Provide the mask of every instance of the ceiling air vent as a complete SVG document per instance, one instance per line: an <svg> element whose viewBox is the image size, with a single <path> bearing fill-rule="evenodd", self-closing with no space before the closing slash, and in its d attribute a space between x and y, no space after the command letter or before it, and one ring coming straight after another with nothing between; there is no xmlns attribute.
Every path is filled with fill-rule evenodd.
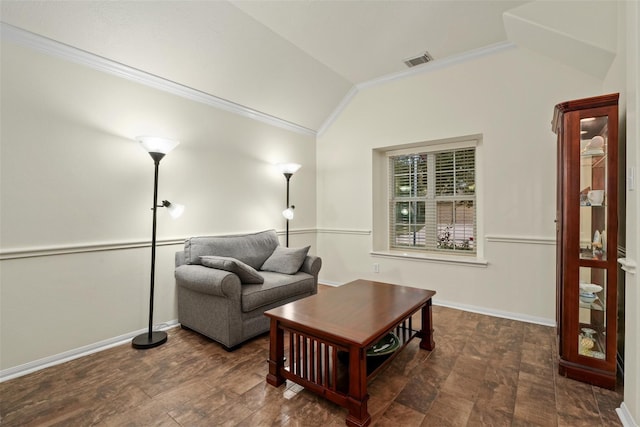
<svg viewBox="0 0 640 427"><path fill-rule="evenodd" d="M417 57L411 58L404 60L404 62L408 67L412 67L423 64L429 62L433 60L433 57L427 52L425 52L425 53Z"/></svg>

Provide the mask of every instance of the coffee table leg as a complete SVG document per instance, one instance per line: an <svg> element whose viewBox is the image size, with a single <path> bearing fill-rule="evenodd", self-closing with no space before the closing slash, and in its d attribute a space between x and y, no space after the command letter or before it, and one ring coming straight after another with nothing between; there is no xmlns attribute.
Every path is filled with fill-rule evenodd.
<svg viewBox="0 0 640 427"><path fill-rule="evenodd" d="M284 331L280 328L279 328L277 320L272 318L270 322L270 350L268 363L269 367L269 372L266 379L268 383L276 387L279 386L285 382L285 378L280 373L284 366Z"/></svg>
<svg viewBox="0 0 640 427"><path fill-rule="evenodd" d="M349 413L346 419L346 425L354 427L362 427L370 424L371 418L368 412L367 402L369 397L367 390L366 355L364 350L357 347L351 347L349 354L349 387L347 407Z"/></svg>
<svg viewBox="0 0 640 427"><path fill-rule="evenodd" d="M420 344L420 348L425 349L430 351L435 348L435 343L433 339L433 335L432 308L432 302L430 298L422 308L422 329L419 335L422 338Z"/></svg>

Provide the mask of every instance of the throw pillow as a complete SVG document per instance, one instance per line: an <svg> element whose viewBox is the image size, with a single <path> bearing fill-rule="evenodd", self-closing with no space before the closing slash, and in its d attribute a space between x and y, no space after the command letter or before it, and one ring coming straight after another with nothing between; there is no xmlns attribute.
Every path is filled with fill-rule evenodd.
<svg viewBox="0 0 640 427"><path fill-rule="evenodd" d="M201 263L207 267L219 269L235 273L240 279L241 283L252 284L260 284L264 283L264 278L252 267L239 260L230 257L212 256L200 256Z"/></svg>
<svg viewBox="0 0 640 427"><path fill-rule="evenodd" d="M261 270L266 271L276 272L284 274L295 274L301 267L305 259L310 248L310 246L299 248L289 248L278 246L271 255L264 263L261 268Z"/></svg>

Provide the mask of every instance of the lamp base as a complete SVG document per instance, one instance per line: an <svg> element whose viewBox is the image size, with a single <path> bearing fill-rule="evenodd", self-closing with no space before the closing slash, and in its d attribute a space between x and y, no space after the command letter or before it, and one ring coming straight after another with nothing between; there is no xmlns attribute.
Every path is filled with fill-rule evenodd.
<svg viewBox="0 0 640 427"><path fill-rule="evenodd" d="M159 346L163 344L167 341L167 336L166 332L162 331L153 331L150 338L148 333L141 334L133 338L132 343L132 347L138 349L146 349L153 348Z"/></svg>

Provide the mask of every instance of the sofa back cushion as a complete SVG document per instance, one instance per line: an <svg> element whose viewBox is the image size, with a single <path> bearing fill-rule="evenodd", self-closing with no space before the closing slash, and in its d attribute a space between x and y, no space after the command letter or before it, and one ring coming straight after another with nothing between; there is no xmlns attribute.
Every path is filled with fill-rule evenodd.
<svg viewBox="0 0 640 427"><path fill-rule="evenodd" d="M187 264L202 264L200 256L217 256L234 258L247 264L257 270L261 267L267 258L269 258L279 243L275 230L269 230L252 234L226 236L204 237L194 237L190 238L185 241L185 260Z"/></svg>

